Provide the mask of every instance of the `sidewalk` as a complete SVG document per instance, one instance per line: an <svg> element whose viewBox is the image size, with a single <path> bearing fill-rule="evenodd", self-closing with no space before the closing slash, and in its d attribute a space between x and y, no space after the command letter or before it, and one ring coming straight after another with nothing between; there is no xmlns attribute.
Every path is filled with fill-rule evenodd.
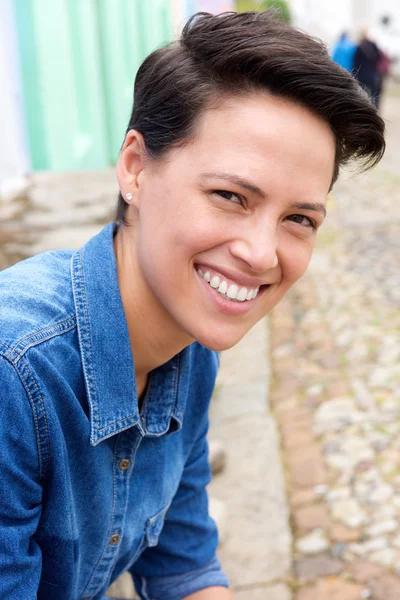
<svg viewBox="0 0 400 600"><path fill-rule="evenodd" d="M291 532L289 526L289 515L279 451L279 440L275 421L271 414L268 399L270 379L268 353L268 322L264 319L254 327L237 346L222 354L221 367L212 404L210 437L220 440L224 445L227 455L227 465L223 473L215 477L209 487L210 495L225 502L228 523L226 539L220 549L219 556L234 592L234 600L291 600L291 593L284 581L289 576L291 567Z"/></svg>
<svg viewBox="0 0 400 600"><path fill-rule="evenodd" d="M398 600L400 596L400 255L400 216L398 167L400 155L400 96L393 95L385 99L384 112L388 122L387 155L377 169L366 175L341 181L335 188L328 206L328 218L320 233L317 249L307 274L271 315L272 335L272 366L274 378L271 400L282 436L287 486L291 505L294 540L294 572L291 584L297 600Z"/></svg>

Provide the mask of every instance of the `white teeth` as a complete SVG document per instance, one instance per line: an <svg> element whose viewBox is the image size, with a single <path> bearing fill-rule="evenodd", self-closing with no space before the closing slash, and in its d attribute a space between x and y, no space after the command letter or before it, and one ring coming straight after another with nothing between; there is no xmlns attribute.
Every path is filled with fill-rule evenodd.
<svg viewBox="0 0 400 600"><path fill-rule="evenodd" d="M227 290L227 283L226 281L222 281L219 286L218 291L222 294L226 294Z"/></svg>
<svg viewBox="0 0 400 600"><path fill-rule="evenodd" d="M245 287L240 288L235 284L231 284L228 288L228 283L217 275L211 276L209 271L204 272L200 269L196 270L200 276L222 295L229 298L230 300L242 302L246 300L250 300L255 299L258 293L259 287L255 289L249 289Z"/></svg>
<svg viewBox="0 0 400 600"><path fill-rule="evenodd" d="M227 296L231 299L235 299L237 298L238 288L239 287L234 284L231 284L228 289L227 292Z"/></svg>

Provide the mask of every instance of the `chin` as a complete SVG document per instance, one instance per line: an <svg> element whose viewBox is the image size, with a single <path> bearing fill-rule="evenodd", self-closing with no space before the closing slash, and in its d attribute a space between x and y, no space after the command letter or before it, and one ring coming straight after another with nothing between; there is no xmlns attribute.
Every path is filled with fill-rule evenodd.
<svg viewBox="0 0 400 600"><path fill-rule="evenodd" d="M195 338L197 342L201 344L208 349L213 351L220 352L228 350L237 344L244 336L248 332L244 332L240 335L216 335L218 334L210 335L201 335Z"/></svg>

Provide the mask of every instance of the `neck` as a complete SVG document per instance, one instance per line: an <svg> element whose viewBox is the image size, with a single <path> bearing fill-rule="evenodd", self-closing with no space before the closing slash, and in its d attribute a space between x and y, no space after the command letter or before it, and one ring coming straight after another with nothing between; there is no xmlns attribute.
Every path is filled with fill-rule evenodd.
<svg viewBox="0 0 400 600"><path fill-rule="evenodd" d="M138 387L144 387L146 382L148 373L169 360L193 341L177 324L162 305L146 281L139 263L135 227L134 223L131 227L121 226L114 240L114 249L117 263L119 287L127 322Z"/></svg>

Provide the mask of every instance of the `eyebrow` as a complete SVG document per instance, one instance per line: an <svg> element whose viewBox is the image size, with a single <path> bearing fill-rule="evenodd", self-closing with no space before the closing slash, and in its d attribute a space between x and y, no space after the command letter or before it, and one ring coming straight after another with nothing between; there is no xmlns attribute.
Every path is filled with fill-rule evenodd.
<svg viewBox="0 0 400 600"><path fill-rule="evenodd" d="M211 178L225 180L230 182L256 194L264 199L266 196L262 190L257 186L242 178L233 174L227 173L219 173L209 172L201 174L200 179L206 179Z"/></svg>
<svg viewBox="0 0 400 600"><path fill-rule="evenodd" d="M306 202L299 202L292 205L295 208L306 210L311 210L321 212L324 216L325 217L327 213L326 209L324 204L320 203Z"/></svg>
<svg viewBox="0 0 400 600"><path fill-rule="evenodd" d="M230 173L223 173L208 172L201 174L200 179L206 179L211 178L225 180L254 193L264 199L266 198L266 194L257 186L251 183L245 179ZM296 202L291 207L306 210L311 210L319 212L326 216L327 212L324 204L311 202Z"/></svg>

